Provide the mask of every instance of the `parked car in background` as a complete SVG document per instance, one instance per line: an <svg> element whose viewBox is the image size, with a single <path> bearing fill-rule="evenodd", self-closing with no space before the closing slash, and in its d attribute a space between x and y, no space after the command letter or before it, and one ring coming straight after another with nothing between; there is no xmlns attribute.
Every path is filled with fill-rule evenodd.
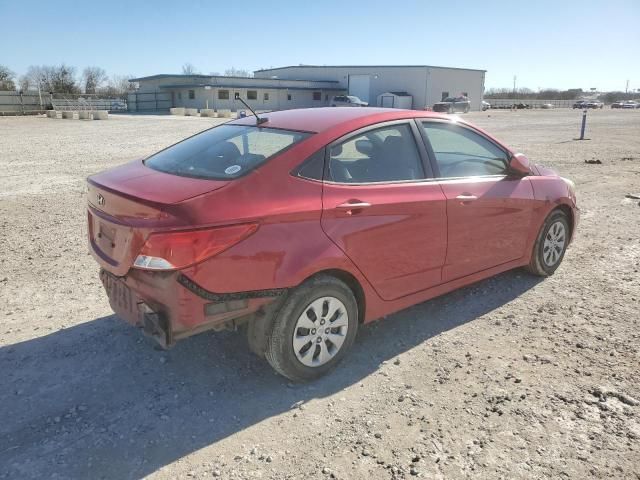
<svg viewBox="0 0 640 480"><path fill-rule="evenodd" d="M150 156L88 177L88 242L91 253L100 266L100 277L115 314L143 330L165 347L198 332L246 326L250 348L292 381L310 381L328 372L342 360L353 343L359 325L516 267L525 267L536 276L549 276L558 268L579 222L574 185L548 168L535 165L482 130L462 120L428 112L376 108L358 109L316 108L272 112L260 118L245 117L208 129Z"/></svg>
<svg viewBox="0 0 640 480"><path fill-rule="evenodd" d="M590 101L588 102L587 103L586 108L597 109L602 109L604 106L605 105L601 102L597 101Z"/></svg>
<svg viewBox="0 0 640 480"><path fill-rule="evenodd" d="M123 101L112 101L110 106L110 110L113 111L120 111L127 110L127 104Z"/></svg>
<svg viewBox="0 0 640 480"><path fill-rule="evenodd" d="M612 109L623 108L624 102L623 100L622 100L611 103L611 107Z"/></svg>
<svg viewBox="0 0 640 480"><path fill-rule="evenodd" d="M582 109L587 108L587 104L588 102L584 100L580 100L576 102L575 102L572 107L574 109Z"/></svg>
<svg viewBox="0 0 640 480"><path fill-rule="evenodd" d="M488 102L483 100L481 103L482 111L485 111L491 108L491 104Z"/></svg>
<svg viewBox="0 0 640 480"><path fill-rule="evenodd" d="M465 96L459 96L457 97L448 97L441 101L434 104L432 108L433 111L438 112L452 113L459 112L465 113L469 112L470 108L470 103L469 99Z"/></svg>
<svg viewBox="0 0 640 480"><path fill-rule="evenodd" d="M553 109L554 107L554 105L550 103L540 104L540 108L545 109Z"/></svg>
<svg viewBox="0 0 640 480"><path fill-rule="evenodd" d="M368 103L363 101L355 96L340 95L338 96L334 96L330 104L333 107L364 107L368 106Z"/></svg>
<svg viewBox="0 0 640 480"><path fill-rule="evenodd" d="M640 102L639 102L632 100L627 100L626 102L625 100L622 106L623 109L633 109L640 108Z"/></svg>

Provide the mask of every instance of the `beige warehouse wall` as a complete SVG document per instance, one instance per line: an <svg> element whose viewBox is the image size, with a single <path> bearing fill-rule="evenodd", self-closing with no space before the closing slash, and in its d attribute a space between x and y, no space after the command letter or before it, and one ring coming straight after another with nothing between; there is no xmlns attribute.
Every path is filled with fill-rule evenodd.
<svg viewBox="0 0 640 480"><path fill-rule="evenodd" d="M483 96L484 86L484 72L478 71L435 68L429 68L427 80L428 90L427 101L426 105L431 106L435 103L441 101L442 92L449 92L449 95L456 96L464 92L468 93L472 110L480 110Z"/></svg>

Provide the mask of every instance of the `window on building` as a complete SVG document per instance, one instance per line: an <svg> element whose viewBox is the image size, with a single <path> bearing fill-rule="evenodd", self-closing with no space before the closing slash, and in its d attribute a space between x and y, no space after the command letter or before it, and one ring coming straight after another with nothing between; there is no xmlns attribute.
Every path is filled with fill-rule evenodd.
<svg viewBox="0 0 640 480"><path fill-rule="evenodd" d="M321 101L322 97L321 92L317 91L315 92L313 92L313 100L316 101Z"/></svg>
<svg viewBox="0 0 640 480"><path fill-rule="evenodd" d="M229 90L218 90L218 99L221 100L228 100L229 98Z"/></svg>
<svg viewBox="0 0 640 480"><path fill-rule="evenodd" d="M446 92L442 92L441 99L443 102L448 96L449 98L449 93L448 91Z"/></svg>
<svg viewBox="0 0 640 480"><path fill-rule="evenodd" d="M269 93L264 93L263 96L264 101L269 101Z"/></svg>
<svg viewBox="0 0 640 480"><path fill-rule="evenodd" d="M180 101L182 99L182 95L181 92L179 92L178 91L177 96Z"/></svg>
<svg viewBox="0 0 640 480"><path fill-rule="evenodd" d="M247 93L247 99L250 100L257 100L257 91L253 90L248 90Z"/></svg>
<svg viewBox="0 0 640 480"><path fill-rule="evenodd" d="M188 98L191 99L195 99L195 90L189 90L188 93Z"/></svg>
<svg viewBox="0 0 640 480"><path fill-rule="evenodd" d="M287 100L290 101L292 100L292 95L290 94L287 95Z"/></svg>
<svg viewBox="0 0 640 480"><path fill-rule="evenodd" d="M505 175L508 169L508 159L506 153L492 142L478 134L466 128L456 125L432 122L424 122L422 125L435 155L441 178L481 176L490 175Z"/></svg>
<svg viewBox="0 0 640 480"><path fill-rule="evenodd" d="M327 94L325 94L325 101L328 101L329 99L329 95Z"/></svg>
<svg viewBox="0 0 640 480"><path fill-rule="evenodd" d="M422 164L411 128L408 124L399 124L375 129L353 137L331 148L329 164L329 175L332 180L339 183L362 183L402 181L424 179L424 173Z"/></svg>

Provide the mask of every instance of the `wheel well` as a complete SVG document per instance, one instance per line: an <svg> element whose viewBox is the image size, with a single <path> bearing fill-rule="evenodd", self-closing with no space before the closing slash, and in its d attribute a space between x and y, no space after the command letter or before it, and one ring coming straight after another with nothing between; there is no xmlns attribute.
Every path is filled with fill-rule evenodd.
<svg viewBox="0 0 640 480"><path fill-rule="evenodd" d="M569 222L570 233L569 238L573 238L574 222L574 218L572 209L569 206L565 205L560 205L554 209L554 211L558 210L561 211L567 215Z"/></svg>
<svg viewBox="0 0 640 480"><path fill-rule="evenodd" d="M344 282L351 290L353 292L357 302L358 308L358 316L359 323L364 323L366 303L364 292L358 280L350 273L346 271L337 269L330 269L318 272L309 278L312 278L321 275L330 275Z"/></svg>

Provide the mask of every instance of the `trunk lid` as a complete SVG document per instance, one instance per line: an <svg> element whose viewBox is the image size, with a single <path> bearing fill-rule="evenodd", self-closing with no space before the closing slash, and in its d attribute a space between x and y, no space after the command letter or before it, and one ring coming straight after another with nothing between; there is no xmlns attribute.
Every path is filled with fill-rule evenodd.
<svg viewBox="0 0 640 480"><path fill-rule="evenodd" d="M228 181L206 180L183 177L156 171L147 167L139 160L92 176L88 178L88 231L90 250L93 256L104 269L118 276L125 275L132 265L150 233L154 230L185 225L185 219L176 217L168 212L170 206L193 197L219 189L226 185Z"/></svg>

